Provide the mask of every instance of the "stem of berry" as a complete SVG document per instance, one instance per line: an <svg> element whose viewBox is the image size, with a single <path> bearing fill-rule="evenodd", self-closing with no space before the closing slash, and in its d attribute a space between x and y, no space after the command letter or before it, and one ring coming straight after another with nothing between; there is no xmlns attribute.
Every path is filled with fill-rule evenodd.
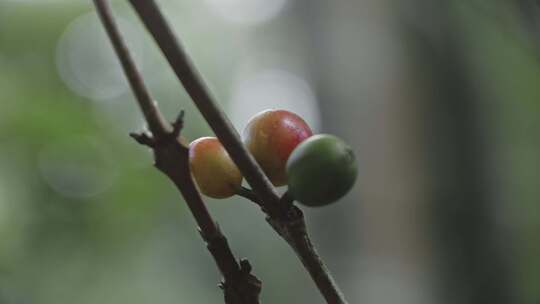
<svg viewBox="0 0 540 304"><path fill-rule="evenodd" d="M130 134L136 141L151 148L154 152L155 166L171 179L180 191L199 227L199 231L224 278L220 286L224 290L225 304L258 304L261 287L261 283L251 272L251 266L247 260L237 261L232 252L225 237L208 211L191 177L188 150L178 139L183 125L183 111L172 124L165 121L157 106L151 97L123 39L106 0L94 0L97 12L109 37L147 123L152 134Z"/></svg>
<svg viewBox="0 0 540 304"><path fill-rule="evenodd" d="M262 208L261 202L260 202L258 197L257 196L252 190L245 187L241 187L236 191L236 195L243 197L252 202L256 204Z"/></svg>
<svg viewBox="0 0 540 304"><path fill-rule="evenodd" d="M315 250L307 232L302 212L292 204L282 204L275 189L254 159L244 146L237 132L220 108L187 54L165 19L154 0L130 0L131 4L162 51L176 75L195 104L230 156L240 170L251 187L264 211L267 213L269 223L290 245L297 254L321 293L329 304L338 304L347 302L327 269Z"/></svg>

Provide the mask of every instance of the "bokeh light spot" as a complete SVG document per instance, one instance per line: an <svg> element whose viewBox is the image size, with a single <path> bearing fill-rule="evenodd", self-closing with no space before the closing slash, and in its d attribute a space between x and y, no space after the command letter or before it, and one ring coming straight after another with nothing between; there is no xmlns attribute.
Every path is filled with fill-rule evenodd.
<svg viewBox="0 0 540 304"><path fill-rule="evenodd" d="M70 23L58 42L56 59L58 72L63 80L70 89L79 95L97 101L112 100L128 90L128 85L118 60L114 53L110 42L95 13L89 13L79 17ZM139 34L129 22L121 18L117 18L119 26L139 68L143 66L142 57L143 45Z"/></svg>
<svg viewBox="0 0 540 304"><path fill-rule="evenodd" d="M255 25L263 23L270 20L278 15L284 8L287 2L286 0L204 0L208 5L222 17L226 20L230 22L245 25Z"/></svg>
<svg viewBox="0 0 540 304"><path fill-rule="evenodd" d="M99 194L108 189L114 182L118 174L118 170L105 144L93 138L84 138L78 139L68 140L56 143L51 143L40 151L39 156L39 168L41 175L48 185L59 193L68 197L77 198L88 198Z"/></svg>
<svg viewBox="0 0 540 304"><path fill-rule="evenodd" d="M320 128L320 111L313 91L307 82L303 79L287 71L276 69L269 70L264 70L254 74L242 75L234 86L232 99L230 103L230 113L233 123L238 130L242 130L250 118L258 112L268 109L286 109L299 115L309 124L313 131L317 132Z"/></svg>

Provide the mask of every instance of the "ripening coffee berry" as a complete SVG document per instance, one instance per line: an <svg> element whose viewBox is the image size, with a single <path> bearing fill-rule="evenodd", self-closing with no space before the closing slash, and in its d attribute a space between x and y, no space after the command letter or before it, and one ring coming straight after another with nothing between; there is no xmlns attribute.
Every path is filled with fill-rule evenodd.
<svg viewBox="0 0 540 304"><path fill-rule="evenodd" d="M276 186L286 185L287 181L285 170L285 166L288 158L297 145L312 135L311 129L303 119L294 113L284 110L267 110L257 114L251 118L243 132L244 143L252 154L272 183Z"/></svg>
<svg viewBox="0 0 540 304"><path fill-rule="evenodd" d="M218 198L226 198L234 195L237 189L241 186L242 176L239 170L230 157L217 138L213 137L203 137L192 142L189 147L189 157L191 172L201 192L209 197Z"/></svg>
<svg viewBox="0 0 540 304"><path fill-rule="evenodd" d="M336 201L347 193L351 188L355 181L357 173L357 167L354 153L350 147L340 139L332 135L320 134L311 137L302 143L293 151L288 160L287 164L288 190L294 199L307 206L324 206Z"/></svg>

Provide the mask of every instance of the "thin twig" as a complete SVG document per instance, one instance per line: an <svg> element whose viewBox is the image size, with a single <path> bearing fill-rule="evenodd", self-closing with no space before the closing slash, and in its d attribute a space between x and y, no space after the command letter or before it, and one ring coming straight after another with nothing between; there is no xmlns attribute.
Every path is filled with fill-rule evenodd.
<svg viewBox="0 0 540 304"><path fill-rule="evenodd" d="M163 16L154 0L129 0L133 7L160 48L180 81L207 122L240 170L255 193L268 216L267 220L272 226L290 245L299 257L321 293L329 304L342 304L346 301L312 244L307 233L303 214L298 208L291 204L286 208L281 204L279 196L267 177L251 155L244 146L238 134L211 94L204 81Z"/></svg>
<svg viewBox="0 0 540 304"><path fill-rule="evenodd" d="M259 199L255 193L252 190L242 186L236 191L236 195L243 197L261 207L263 207Z"/></svg>
<svg viewBox="0 0 540 304"><path fill-rule="evenodd" d="M145 85L143 80L135 65L133 58L129 53L126 45L121 35L115 22L110 9L105 1L94 1L101 20L110 38L112 44L117 54L139 106L148 124L150 131L155 135L164 135L170 128L169 124L163 118Z"/></svg>
<svg viewBox="0 0 540 304"><path fill-rule="evenodd" d="M171 126L163 117L150 95L120 33L109 6L106 0L94 0L97 12L105 28L145 118L153 134L129 134L139 143L151 147L153 150L157 168L168 176L177 187L183 196L199 227L199 231L224 278L224 282L220 285L224 291L226 304L258 304L261 287L261 282L251 274L251 267L246 259L238 263L231 250L225 237L208 211L191 177L189 166L188 149L178 140L183 124L183 110Z"/></svg>

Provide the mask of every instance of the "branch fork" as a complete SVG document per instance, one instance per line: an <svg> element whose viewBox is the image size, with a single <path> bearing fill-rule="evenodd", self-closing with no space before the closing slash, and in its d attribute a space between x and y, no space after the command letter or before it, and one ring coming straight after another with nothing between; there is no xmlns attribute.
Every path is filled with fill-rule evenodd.
<svg viewBox="0 0 540 304"><path fill-rule="evenodd" d="M192 178L189 166L189 149L181 141L180 134L184 124L184 111L180 112L175 121L169 124L164 119L156 104L153 100L134 62L120 33L109 6L106 0L94 0L95 7L109 37L149 128L152 134L144 132L130 134L138 143L149 147L153 150L155 161L155 166L166 175L176 186L181 193L198 225L200 233L204 240L223 277L221 284L226 304L259 304L259 297L261 290L261 283L251 272L251 266L247 260L237 261L232 252L226 238L208 211Z"/></svg>

